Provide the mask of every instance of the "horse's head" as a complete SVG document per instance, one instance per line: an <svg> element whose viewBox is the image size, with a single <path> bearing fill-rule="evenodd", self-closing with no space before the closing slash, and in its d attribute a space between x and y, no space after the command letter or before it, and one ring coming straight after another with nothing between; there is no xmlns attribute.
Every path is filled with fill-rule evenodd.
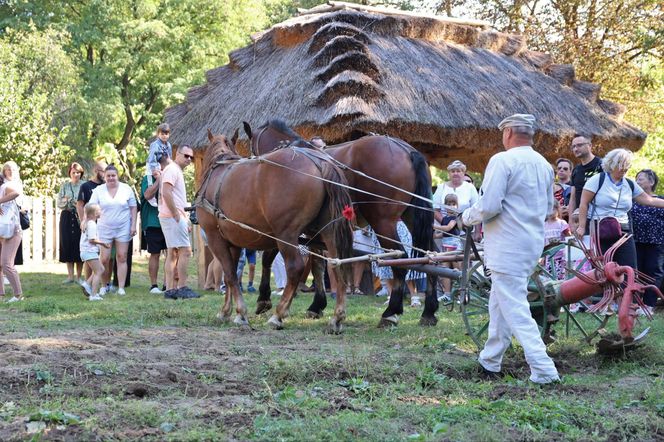
<svg viewBox="0 0 664 442"><path fill-rule="evenodd" d="M207 131L209 144L206 150L206 154L204 167L206 168L212 163L221 159L238 158L239 156L236 151L233 143L223 134L213 135L209 128Z"/></svg>
<svg viewBox="0 0 664 442"><path fill-rule="evenodd" d="M302 138L284 122L281 120L271 120L259 128L254 134L248 122L243 122L244 130L250 140L251 151L252 155L260 155L272 151L284 142L291 142Z"/></svg>

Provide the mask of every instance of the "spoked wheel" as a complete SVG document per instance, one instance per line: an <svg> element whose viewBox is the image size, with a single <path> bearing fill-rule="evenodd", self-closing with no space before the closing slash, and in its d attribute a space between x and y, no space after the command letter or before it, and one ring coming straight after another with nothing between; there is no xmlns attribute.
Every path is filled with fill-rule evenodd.
<svg viewBox="0 0 664 442"><path fill-rule="evenodd" d="M485 276L482 270L482 263L478 262L468 271L468 280L466 284L466 295L464 300L463 292L458 287L454 287L452 299L461 301L461 311L468 336L469 336L480 350L486 341L489 323L489 297L491 289L491 282L489 278Z"/></svg>
<svg viewBox="0 0 664 442"><path fill-rule="evenodd" d="M544 306L542 321L538 320L544 341L548 344L555 340L555 331L557 330L567 338L571 336L584 340L589 343L598 336L603 335L605 327L612 315L593 313L577 313L571 310L571 306L566 305L561 307L561 312L546 311ZM551 280L560 281L574 277L571 269L580 273L587 262L585 258L578 262L571 262L571 251L567 249L565 261L566 271L560 272L556 267L554 258L558 251L566 252L566 248L562 245L545 251L543 255L544 262L539 265L536 274L540 274ZM558 318L557 323L546 323L546 316L554 316ZM580 303L581 308L588 308L584 303ZM571 245L570 249L578 249L578 246ZM531 278L532 283L536 284L535 279Z"/></svg>

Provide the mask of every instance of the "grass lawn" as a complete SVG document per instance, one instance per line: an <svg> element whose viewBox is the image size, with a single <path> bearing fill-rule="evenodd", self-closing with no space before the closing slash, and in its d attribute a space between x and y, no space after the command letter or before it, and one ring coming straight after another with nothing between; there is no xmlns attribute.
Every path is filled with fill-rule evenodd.
<svg viewBox="0 0 664 442"><path fill-rule="evenodd" d="M574 338L561 339L549 348L565 380L560 385L543 388L528 383L528 368L518 345L507 354L504 367L509 376L499 381L482 381L476 376L476 347L466 335L460 313L440 310L438 326L424 329L418 325L420 310L408 308L398 327L387 331L375 328L383 308L380 298L350 296L345 332L340 337L323 333L332 307L328 305L325 321L304 319L311 294L300 294L295 300L284 331L275 331L266 326L267 315L250 317L253 331L215 322L222 297L207 291L201 299L172 301L147 293L146 260L138 258L127 296L108 295L103 302L87 302L77 287L63 285L65 266L44 266L21 274L27 299L21 303L0 305L0 440L335 440L643 440L664 440L664 321L658 313L645 344L624 357L610 359L597 355L594 348ZM245 294L253 313L256 295ZM607 327L615 331L614 319Z"/></svg>

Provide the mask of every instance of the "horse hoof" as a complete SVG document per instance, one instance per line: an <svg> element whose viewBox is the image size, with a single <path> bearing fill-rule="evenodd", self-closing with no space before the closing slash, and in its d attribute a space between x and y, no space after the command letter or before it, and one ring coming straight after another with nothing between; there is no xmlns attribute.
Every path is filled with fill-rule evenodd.
<svg viewBox="0 0 664 442"><path fill-rule="evenodd" d="M382 317L378 325L378 328L387 328L397 326L399 320L397 315L391 315L393 316L386 317Z"/></svg>
<svg viewBox="0 0 664 442"><path fill-rule="evenodd" d="M267 322L273 329L278 330L282 330L283 328L283 322L279 320L277 316L273 314Z"/></svg>
<svg viewBox="0 0 664 442"><path fill-rule="evenodd" d="M227 323L230 319L230 317L229 315L225 315L221 313L218 313L216 316L216 321L221 324Z"/></svg>
<svg viewBox="0 0 664 442"><path fill-rule="evenodd" d="M426 317L422 316L419 322L420 326L436 326L438 321L438 319L434 316Z"/></svg>
<svg viewBox="0 0 664 442"><path fill-rule="evenodd" d="M309 310L307 310L305 314L305 317L308 319L320 319L322 316L322 314Z"/></svg>
<svg viewBox="0 0 664 442"><path fill-rule="evenodd" d="M327 333L330 334L338 335L342 333L342 329L343 327L341 323L339 323L331 322L328 326L326 330Z"/></svg>
<svg viewBox="0 0 664 442"><path fill-rule="evenodd" d="M259 315L263 313L268 312L272 307L272 306L271 302L267 301L259 301L257 304L256 311L255 315Z"/></svg>
<svg viewBox="0 0 664 442"><path fill-rule="evenodd" d="M237 315L233 321L234 324L240 326L248 326L249 324L248 320L240 315Z"/></svg>

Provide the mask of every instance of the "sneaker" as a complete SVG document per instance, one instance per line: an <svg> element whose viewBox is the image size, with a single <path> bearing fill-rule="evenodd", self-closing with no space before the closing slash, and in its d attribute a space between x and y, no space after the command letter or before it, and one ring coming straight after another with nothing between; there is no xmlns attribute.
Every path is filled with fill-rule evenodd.
<svg viewBox="0 0 664 442"><path fill-rule="evenodd" d="M444 293L444 294L438 297L438 301L444 304L449 304L452 302L452 298L451 297L448 293Z"/></svg>
<svg viewBox="0 0 664 442"><path fill-rule="evenodd" d="M388 296L388 292L386 288L382 287L381 290L380 290L377 292L375 294L376 297L381 297Z"/></svg>
<svg viewBox="0 0 664 442"><path fill-rule="evenodd" d="M149 291L150 294L161 294L164 292L156 285L152 285L151 289Z"/></svg>
<svg viewBox="0 0 664 442"><path fill-rule="evenodd" d="M255 287L252 285L248 285L247 290L247 292L251 293L255 293L257 291Z"/></svg>
<svg viewBox="0 0 664 442"><path fill-rule="evenodd" d="M79 285L83 285L81 284L86 281L84 278L79 278L77 282Z"/></svg>
<svg viewBox="0 0 664 442"><path fill-rule="evenodd" d="M109 293L109 289L108 286L102 286L101 288L100 286L99 293L102 297L103 296ZM91 292L91 287L90 289L86 289L86 291L90 296ZM88 286L89 288L89 285Z"/></svg>
<svg viewBox="0 0 664 442"><path fill-rule="evenodd" d="M16 297L18 296L14 296L8 300L7 303L13 303L18 302L22 300L23 300L23 298L22 296Z"/></svg>
<svg viewBox="0 0 664 442"><path fill-rule="evenodd" d="M202 296L187 286L184 286L178 290L177 296L180 298L184 299L199 298Z"/></svg>
<svg viewBox="0 0 664 442"><path fill-rule="evenodd" d="M108 288L108 292L115 293L117 291L117 287L112 284L109 284Z"/></svg>
<svg viewBox="0 0 664 442"><path fill-rule="evenodd" d="M422 305L419 297L418 296L414 296L411 298L411 302L410 306L415 308L417 307L421 307L421 305Z"/></svg>
<svg viewBox="0 0 664 442"><path fill-rule="evenodd" d="M271 295L274 296L282 296L284 291L284 289L282 288L271 292Z"/></svg>
<svg viewBox="0 0 664 442"><path fill-rule="evenodd" d="M103 296L102 298L99 294L95 294L95 295L89 297L89 301L98 301L103 300Z"/></svg>
<svg viewBox="0 0 664 442"><path fill-rule="evenodd" d="M127 294L126 293L124 289L125 288L118 288L117 293L117 295L123 296Z"/></svg>
<svg viewBox="0 0 664 442"><path fill-rule="evenodd" d="M504 373L502 371L496 372L488 370L483 366L482 367L481 363L478 372L478 376L480 379L489 380L496 380L500 379L504 377Z"/></svg>
<svg viewBox="0 0 664 442"><path fill-rule="evenodd" d="M81 287L84 292L87 296L92 296L92 289L90 285L87 281L83 281L83 282L81 285ZM100 292L101 294L101 290L100 288Z"/></svg>
<svg viewBox="0 0 664 442"><path fill-rule="evenodd" d="M169 299L178 299L178 289L169 289L171 290L166 290L162 293L164 293L164 298Z"/></svg>
<svg viewBox="0 0 664 442"><path fill-rule="evenodd" d="M74 284L72 283L77 282L73 279L68 279L68 278L64 280L63 279L62 284Z"/></svg>

